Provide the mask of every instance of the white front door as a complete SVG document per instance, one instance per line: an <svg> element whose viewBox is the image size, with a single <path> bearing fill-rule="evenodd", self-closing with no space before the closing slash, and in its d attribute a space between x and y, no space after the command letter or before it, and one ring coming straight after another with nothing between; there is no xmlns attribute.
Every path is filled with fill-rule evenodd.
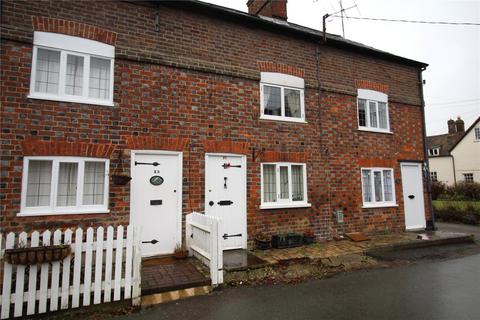
<svg viewBox="0 0 480 320"><path fill-rule="evenodd" d="M423 186L422 169L422 165L418 163L402 163L401 166L404 206L405 224L407 230L422 229L426 227Z"/></svg>
<svg viewBox="0 0 480 320"><path fill-rule="evenodd" d="M211 216L221 218L223 222L223 230L225 237L223 241L224 249L232 249L247 248L246 203L246 157L241 155L225 154L207 154L205 168L205 214Z"/></svg>
<svg viewBox="0 0 480 320"><path fill-rule="evenodd" d="M132 151L131 162L131 197L130 224L142 227L142 256L149 256L173 253L176 244L181 242L181 218L182 196L182 154L174 152L146 151Z"/></svg>

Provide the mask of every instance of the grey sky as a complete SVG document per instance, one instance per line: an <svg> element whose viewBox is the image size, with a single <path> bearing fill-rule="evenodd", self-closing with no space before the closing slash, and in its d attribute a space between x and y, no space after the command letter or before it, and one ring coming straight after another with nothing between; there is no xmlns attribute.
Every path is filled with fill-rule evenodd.
<svg viewBox="0 0 480 320"><path fill-rule="evenodd" d="M345 37L398 55L428 63L430 67L423 73L426 84L424 88L426 104L427 128L427 135L447 133L447 119L462 116L468 128L480 114L480 26L427 25L423 24L385 22L345 19ZM480 0L467 1L447 0L343 0L344 8L357 4L358 8L351 9L346 13L351 16L397 19L462 22L471 22L480 23ZM288 21L317 29L322 29L322 17L326 12L331 13L339 9L339 0L288 0ZM246 0L203 0L247 12ZM341 19L331 18L327 24L327 32L341 34Z"/></svg>

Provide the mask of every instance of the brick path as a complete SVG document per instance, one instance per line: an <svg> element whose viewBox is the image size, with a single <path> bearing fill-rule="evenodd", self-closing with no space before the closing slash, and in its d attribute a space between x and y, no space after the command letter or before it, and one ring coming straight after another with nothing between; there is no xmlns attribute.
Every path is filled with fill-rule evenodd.
<svg viewBox="0 0 480 320"><path fill-rule="evenodd" d="M181 289L201 286L210 285L210 279L203 275L197 268L191 259L179 260L169 257L153 259L143 261L142 266L142 295L157 293Z"/></svg>
<svg viewBox="0 0 480 320"><path fill-rule="evenodd" d="M295 248L281 249L274 249L262 251L258 250L253 251L252 253L271 264L275 264L283 261L307 258L313 260L321 259L365 252L366 249L378 248L393 245L406 244L430 240L417 240L417 233L409 232L403 232L405 233L371 236L370 240L361 242L354 242L347 239L339 241L334 241L317 243L310 245ZM440 232L430 233L431 240L436 240L448 238L454 238L463 234Z"/></svg>

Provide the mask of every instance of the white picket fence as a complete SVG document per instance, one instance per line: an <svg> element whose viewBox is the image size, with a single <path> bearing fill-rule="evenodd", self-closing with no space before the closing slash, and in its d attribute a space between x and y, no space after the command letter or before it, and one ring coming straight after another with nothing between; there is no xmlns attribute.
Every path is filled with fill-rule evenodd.
<svg viewBox="0 0 480 320"><path fill-rule="evenodd" d="M186 241L189 254L194 256L207 266L209 267L211 280L213 286L223 283L223 238L220 238L223 234L221 219L194 212L186 216Z"/></svg>
<svg viewBox="0 0 480 320"><path fill-rule="evenodd" d="M23 248L64 244L70 244L72 253L61 261L48 262L40 264L24 265L14 265L3 261L4 251L3 246L1 256L3 265L3 287L0 299L1 303L1 319L41 313L115 301L123 299L132 299L132 303L137 306L140 302L141 236L139 230L129 225L126 229L122 226L118 226L115 230L111 225L107 228L100 227L95 230L89 227L85 233L80 227L73 232L70 228L64 231L56 230L53 234L53 242L51 241L52 231L43 232L40 240L40 234L37 230L29 234L23 232L18 235L12 233L6 234L5 249L11 249L17 247Z"/></svg>

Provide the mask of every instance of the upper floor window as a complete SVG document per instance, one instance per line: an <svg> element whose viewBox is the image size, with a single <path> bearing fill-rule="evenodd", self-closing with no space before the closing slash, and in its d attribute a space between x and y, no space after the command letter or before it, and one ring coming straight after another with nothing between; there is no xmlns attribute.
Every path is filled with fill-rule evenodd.
<svg viewBox="0 0 480 320"><path fill-rule="evenodd" d="M262 72L261 77L260 91L261 93L261 119L266 119L299 122L305 122L304 99L304 79L298 77L280 73Z"/></svg>
<svg viewBox="0 0 480 320"><path fill-rule="evenodd" d="M473 130L475 130L475 140L479 140L480 142L480 127L477 127Z"/></svg>
<svg viewBox="0 0 480 320"><path fill-rule="evenodd" d="M92 213L106 212L108 208L107 204L108 198L108 177L109 159L65 157L25 157L24 161L21 204L21 215L32 215Z"/></svg>
<svg viewBox="0 0 480 320"><path fill-rule="evenodd" d="M358 121L359 129L363 130L381 132L390 132L389 116L388 109L388 95L375 91L363 89L358 89L358 97L357 101L358 107Z"/></svg>
<svg viewBox="0 0 480 320"><path fill-rule="evenodd" d="M431 156L438 156L439 154L439 148L437 147L433 147L435 148L429 148L428 151L428 155Z"/></svg>
<svg viewBox="0 0 480 320"><path fill-rule="evenodd" d="M262 174L261 185L262 193L261 198L262 200L261 209L283 208L294 207L309 207L307 200L306 164L300 163L286 163L281 162L277 163L263 163L261 168Z"/></svg>
<svg viewBox="0 0 480 320"><path fill-rule="evenodd" d="M396 205L395 200L394 180L393 169L389 168L362 168L361 173L362 177L363 203L365 207L379 207Z"/></svg>
<svg viewBox="0 0 480 320"><path fill-rule="evenodd" d="M34 32L34 41L30 90L30 98L104 105L113 105L114 47L97 41L55 33L41 32Z"/></svg>

